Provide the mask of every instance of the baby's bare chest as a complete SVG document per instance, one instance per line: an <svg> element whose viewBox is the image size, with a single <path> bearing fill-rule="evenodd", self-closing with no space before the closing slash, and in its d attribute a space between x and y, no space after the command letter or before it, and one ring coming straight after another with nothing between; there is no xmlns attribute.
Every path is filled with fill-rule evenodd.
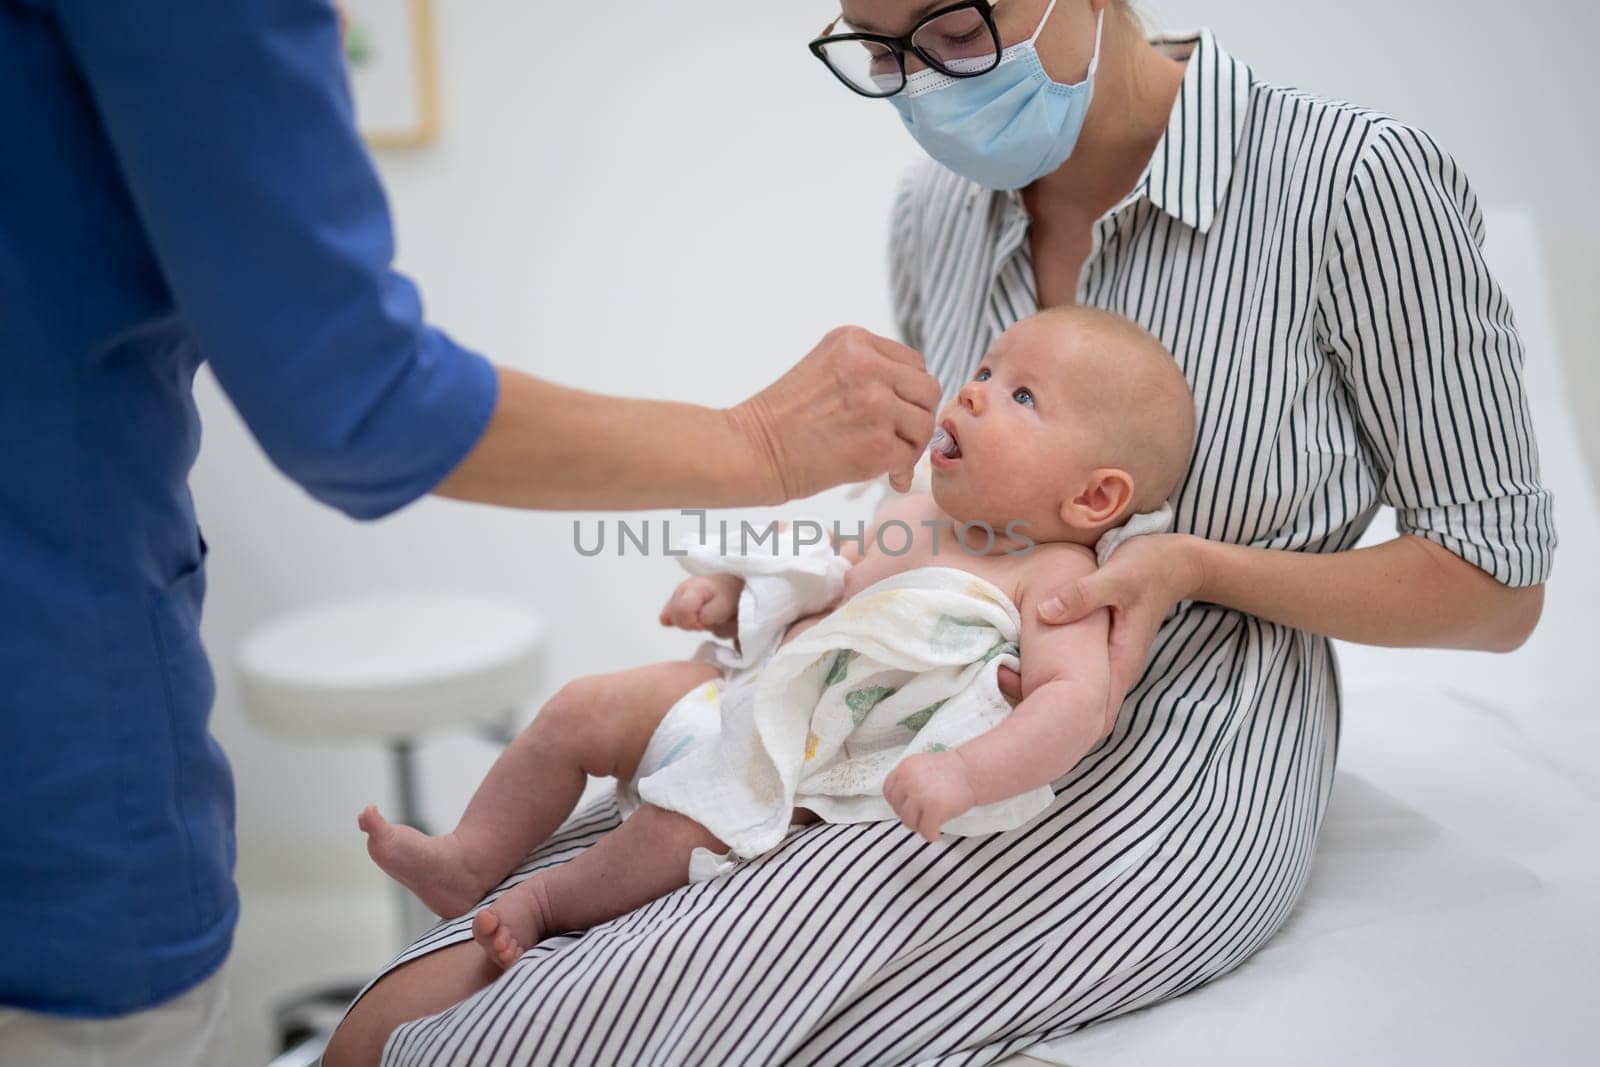
<svg viewBox="0 0 1600 1067"><path fill-rule="evenodd" d="M899 574L926 567L947 567L971 573L992 583L1015 602L1026 565L1026 556L1005 554L987 555L978 550L984 547L980 540L965 550L947 527L941 531L922 529L909 536L890 533L867 546L867 553L846 575L841 601L848 600L876 583ZM783 639L785 643L824 618L829 610L799 620L790 627Z"/></svg>
<svg viewBox="0 0 1600 1067"><path fill-rule="evenodd" d="M991 582L1015 602L1022 565L1019 559L1004 555L991 556L965 551L949 537L945 535L935 547L930 538L917 540L903 552L893 553L878 550L876 546L871 547L867 555L849 571L845 578L844 595L845 600L887 578L909 571L927 567L947 567L971 573Z"/></svg>

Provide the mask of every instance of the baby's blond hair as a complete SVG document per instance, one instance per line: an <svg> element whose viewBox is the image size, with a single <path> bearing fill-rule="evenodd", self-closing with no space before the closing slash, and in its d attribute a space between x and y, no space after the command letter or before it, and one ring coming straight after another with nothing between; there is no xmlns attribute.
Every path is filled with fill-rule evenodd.
<svg viewBox="0 0 1600 1067"><path fill-rule="evenodd" d="M1153 334L1128 318L1097 308L1076 305L1047 309L1038 317L1071 328L1076 336L1073 355L1090 361L1090 371L1094 373L1099 425L1113 453L1105 461L1128 471L1135 483L1129 513L1157 510L1172 494L1188 468L1195 439L1195 406L1190 386L1173 356Z"/></svg>

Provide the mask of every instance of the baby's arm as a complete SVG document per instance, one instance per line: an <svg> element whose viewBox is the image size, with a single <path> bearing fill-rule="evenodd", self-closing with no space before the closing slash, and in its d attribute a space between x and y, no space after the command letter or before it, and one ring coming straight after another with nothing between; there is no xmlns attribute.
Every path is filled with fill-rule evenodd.
<svg viewBox="0 0 1600 1067"><path fill-rule="evenodd" d="M695 575L680 583L659 614L659 624L691 631L709 631L718 637L727 639L736 638L738 605L745 581L735 574Z"/></svg>
<svg viewBox="0 0 1600 1067"><path fill-rule="evenodd" d="M659 624L691 631L709 631L721 638L736 638L738 633L738 611L745 580L733 574L695 575L680 583L659 614ZM913 527L924 518L938 513L928 494L909 494L889 500L867 525L863 537L833 540L830 532L830 543L835 552L854 567L875 542L879 527L886 522L898 519ZM842 596L805 618L818 619L835 609ZM780 535L787 530L789 523L781 523L778 528Z"/></svg>
<svg viewBox="0 0 1600 1067"><path fill-rule="evenodd" d="M1094 557L1075 546L1040 547L1020 587L1022 700L1000 725L948 752L921 754L904 759L885 783L885 795L906 826L935 841L944 823L969 809L1013 797L1048 784L1067 773L1109 730L1109 617L1104 609L1068 626L1046 626L1037 620L1037 602L1050 595L1066 572L1072 580L1094 571Z"/></svg>
<svg viewBox="0 0 1600 1067"><path fill-rule="evenodd" d="M1088 551L1062 545L1063 550L1048 553L1024 575L1018 608L1022 616L1021 653L1022 700L1001 725L957 749L967 764L979 805L1013 796L1050 783L1068 772L1108 732L1109 654L1109 612L1100 610L1074 624L1058 627L1041 623L1037 613L1038 604L1063 580L1074 580L1093 572L1096 563Z"/></svg>

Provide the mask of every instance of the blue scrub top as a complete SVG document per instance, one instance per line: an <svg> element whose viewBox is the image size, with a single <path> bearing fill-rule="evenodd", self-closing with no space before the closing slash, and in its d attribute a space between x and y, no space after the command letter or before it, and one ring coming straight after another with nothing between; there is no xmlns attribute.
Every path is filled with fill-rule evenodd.
<svg viewBox="0 0 1600 1067"><path fill-rule="evenodd" d="M385 196L353 124L335 11L323 0L0 0L0 1004L65 1015L102 1016L138 1010L178 995L215 971L228 951L236 918L231 771L207 729L214 681L198 636L206 554L185 480L200 443L191 380L205 359L273 463L317 498L359 519L383 516L432 489L473 448L497 399L493 367L425 323L415 287L391 269L393 243Z"/></svg>

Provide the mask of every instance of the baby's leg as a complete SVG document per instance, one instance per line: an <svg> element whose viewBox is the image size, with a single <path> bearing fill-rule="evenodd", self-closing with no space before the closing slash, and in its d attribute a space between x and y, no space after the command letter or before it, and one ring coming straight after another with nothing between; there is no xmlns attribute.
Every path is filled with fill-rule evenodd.
<svg viewBox="0 0 1600 1067"><path fill-rule="evenodd" d="M371 806L357 820L368 836L368 849L377 865L417 895L428 908L445 918L464 914L567 818L581 795L588 775L631 778L657 725L677 700L695 687L718 676L718 669L702 661L662 663L624 672L580 678L561 689L500 756L473 797L454 832L431 837L412 828L390 824Z"/></svg>
<svg viewBox="0 0 1600 1067"><path fill-rule="evenodd" d="M474 918L473 934L492 962L505 969L546 935L587 929L635 909L688 883L689 856L699 846L722 854L728 847L702 826L686 816L645 803L625 823L565 865L543 872L512 888ZM798 806L791 813L791 824L810 825L822 821L813 811Z"/></svg>
<svg viewBox="0 0 1600 1067"><path fill-rule="evenodd" d="M685 816L645 803L632 817L568 863L542 872L514 887L478 913L473 922L473 934L493 962L506 968L545 936L589 928L626 913L687 884L689 858L697 846L723 852L727 847L699 824Z"/></svg>

